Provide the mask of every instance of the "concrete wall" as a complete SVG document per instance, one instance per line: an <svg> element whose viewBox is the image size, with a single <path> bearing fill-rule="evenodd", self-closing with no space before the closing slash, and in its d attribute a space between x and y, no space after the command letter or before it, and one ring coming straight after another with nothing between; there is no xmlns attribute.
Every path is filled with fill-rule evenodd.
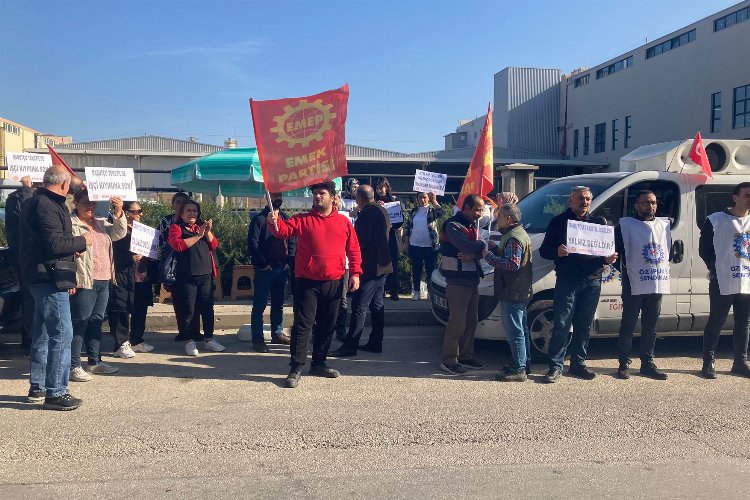
<svg viewBox="0 0 750 500"><path fill-rule="evenodd" d="M466 147L476 148L486 119L486 115L483 115L472 120L467 121L457 127L456 132L466 132Z"/></svg>

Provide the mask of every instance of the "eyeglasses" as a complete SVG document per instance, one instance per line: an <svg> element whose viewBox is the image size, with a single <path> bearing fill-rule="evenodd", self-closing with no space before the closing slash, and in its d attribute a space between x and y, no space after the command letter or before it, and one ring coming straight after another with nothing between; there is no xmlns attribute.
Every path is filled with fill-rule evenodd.
<svg viewBox="0 0 750 500"><path fill-rule="evenodd" d="M658 201L645 200L643 201L638 202L639 204L650 205L654 205L654 206L658 204Z"/></svg>
<svg viewBox="0 0 750 500"><path fill-rule="evenodd" d="M142 208L137 210L126 210L126 212L136 215L141 215L143 212Z"/></svg>

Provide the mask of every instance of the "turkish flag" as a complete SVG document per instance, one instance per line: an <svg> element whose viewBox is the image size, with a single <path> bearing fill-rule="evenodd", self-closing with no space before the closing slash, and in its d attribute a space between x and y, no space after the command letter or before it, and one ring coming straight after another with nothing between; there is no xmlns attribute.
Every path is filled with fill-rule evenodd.
<svg viewBox="0 0 750 500"><path fill-rule="evenodd" d="M457 203L458 208L461 209L464 199L469 195L475 194L485 198L493 188L494 182L493 170L494 166L494 155L492 129L492 119L491 102L488 106L488 110L487 117L481 135L461 189Z"/></svg>
<svg viewBox="0 0 750 500"><path fill-rule="evenodd" d="M60 156L52 147L48 145L48 149L51 156L52 161L52 165L61 166L65 167L69 172L73 176L79 177L67 164Z"/></svg>
<svg viewBox="0 0 750 500"><path fill-rule="evenodd" d="M250 104L257 148L265 186L269 192L284 192L331 180L347 174L345 138L345 126L349 93L349 88L346 84L341 88L306 97L261 101L250 99Z"/></svg>
<svg viewBox="0 0 750 500"><path fill-rule="evenodd" d="M700 132L698 131L689 152L689 157L692 161L701 166L704 173L710 178L712 178L712 170L703 143Z"/></svg>

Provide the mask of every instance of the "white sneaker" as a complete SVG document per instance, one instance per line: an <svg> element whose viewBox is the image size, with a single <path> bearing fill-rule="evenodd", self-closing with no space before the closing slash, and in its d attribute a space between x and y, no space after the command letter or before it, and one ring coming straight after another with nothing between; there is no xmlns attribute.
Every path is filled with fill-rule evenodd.
<svg viewBox="0 0 750 500"><path fill-rule="evenodd" d="M148 353L153 351L154 350L154 346L146 343L145 342L141 342L141 343L131 346L131 347L134 352L141 353Z"/></svg>
<svg viewBox="0 0 750 500"><path fill-rule="evenodd" d="M184 347L185 354L189 356L196 356L199 354L195 342L191 340L186 343Z"/></svg>
<svg viewBox="0 0 750 500"><path fill-rule="evenodd" d="M415 291L412 296L411 299L412 301L416 301L420 300L420 292Z"/></svg>
<svg viewBox="0 0 750 500"><path fill-rule="evenodd" d="M116 373L120 369L105 362L101 362L95 365L89 365L86 370L91 374L97 374L99 375Z"/></svg>
<svg viewBox="0 0 750 500"><path fill-rule="evenodd" d="M131 358L135 357L135 353L128 340L121 345L119 349L116 350L113 354L114 357L125 358Z"/></svg>
<svg viewBox="0 0 750 500"><path fill-rule="evenodd" d="M217 352L221 352L225 350L227 348L221 344L213 338L211 338L211 339L205 342L205 348L212 351Z"/></svg>
<svg viewBox="0 0 750 500"><path fill-rule="evenodd" d="M75 382L86 382L92 380L93 377L88 373L81 367L77 367L70 370L69 380Z"/></svg>

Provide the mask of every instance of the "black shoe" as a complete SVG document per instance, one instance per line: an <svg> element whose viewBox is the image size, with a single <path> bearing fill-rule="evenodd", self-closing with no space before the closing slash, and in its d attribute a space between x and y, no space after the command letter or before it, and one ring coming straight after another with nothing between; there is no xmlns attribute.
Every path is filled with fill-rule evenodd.
<svg viewBox="0 0 750 500"><path fill-rule="evenodd" d="M390 298L393 301L399 301L400 299L399 295L396 293L391 293Z"/></svg>
<svg viewBox="0 0 750 500"><path fill-rule="evenodd" d="M291 338L287 335L283 333L277 336L272 336L271 343L273 344L290 345L291 343Z"/></svg>
<svg viewBox="0 0 750 500"><path fill-rule="evenodd" d="M45 398L43 406L44 409L51 410L68 411L77 409L83 402L82 400L74 397L68 393L62 396L50 398L49 397Z"/></svg>
<svg viewBox="0 0 750 500"><path fill-rule="evenodd" d="M527 376L532 374L532 370L530 361L527 360L527 363L525 367L525 372ZM503 371L506 372L511 372L512 370L510 365L504 365L503 367Z"/></svg>
<svg viewBox="0 0 750 500"><path fill-rule="evenodd" d="M467 369L462 365L458 363L452 364L441 363L440 367L443 371L452 375L456 375L461 376L467 374Z"/></svg>
<svg viewBox="0 0 750 500"><path fill-rule="evenodd" d="M301 376L301 369L294 367L290 372L285 381L285 386L288 388L296 388L300 382Z"/></svg>
<svg viewBox="0 0 750 500"><path fill-rule="evenodd" d="M268 353L269 349L265 342L261 341L262 342L253 342L253 350L259 353Z"/></svg>
<svg viewBox="0 0 750 500"><path fill-rule="evenodd" d="M747 361L734 361L733 365L731 369L731 373L742 376L750 378L750 366Z"/></svg>
<svg viewBox="0 0 750 500"><path fill-rule="evenodd" d="M665 380L669 377L664 371L659 370L653 362L648 362L646 363L642 363L640 370L640 374L653 379L658 380Z"/></svg>
<svg viewBox="0 0 750 500"><path fill-rule="evenodd" d="M329 367L325 364L319 364L315 365L311 365L309 372L310 375L315 376L327 378L335 378L339 377L340 373L336 370Z"/></svg>
<svg viewBox="0 0 750 500"><path fill-rule="evenodd" d="M27 400L28 403L39 403L44 401L46 396L46 390L32 390L30 389L28 393Z"/></svg>
<svg viewBox="0 0 750 500"><path fill-rule="evenodd" d="M467 369L476 370L480 370L484 369L484 365L475 359L473 358L463 360L458 360L458 363Z"/></svg>
<svg viewBox="0 0 750 500"><path fill-rule="evenodd" d="M382 353L382 344L374 345L376 344L372 344L368 343L359 345L359 349L363 351L377 353Z"/></svg>
<svg viewBox="0 0 750 500"><path fill-rule="evenodd" d="M703 365L701 372L702 376L707 379L715 379L717 378L714 360L704 360Z"/></svg>
<svg viewBox="0 0 750 500"><path fill-rule="evenodd" d="M584 365L574 365L569 367L568 374L585 380L591 380L596 377L596 373L590 370Z"/></svg>
<svg viewBox="0 0 750 500"><path fill-rule="evenodd" d="M355 348L348 347L345 345L343 345L336 350L329 353L330 356L337 357L353 357L357 355L357 349Z"/></svg>
<svg viewBox="0 0 750 500"><path fill-rule="evenodd" d="M505 382L524 382L528 379L527 375L525 371L517 372L505 371L507 372L497 374L496 377L497 380Z"/></svg>
<svg viewBox="0 0 750 500"><path fill-rule="evenodd" d="M562 377L562 373L559 368L555 367L556 368L550 368L546 374L544 375L543 380L546 383L554 383Z"/></svg>
<svg viewBox="0 0 750 500"><path fill-rule="evenodd" d="M617 371L617 378L622 379L628 379L632 376L631 375L629 368L630 362L629 360L625 362L620 361L619 367Z"/></svg>

